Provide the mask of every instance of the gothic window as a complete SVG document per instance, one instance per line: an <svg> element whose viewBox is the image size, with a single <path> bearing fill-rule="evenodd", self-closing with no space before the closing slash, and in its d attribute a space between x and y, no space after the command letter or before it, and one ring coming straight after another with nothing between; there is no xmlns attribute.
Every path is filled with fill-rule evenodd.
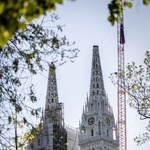
<svg viewBox="0 0 150 150"><path fill-rule="evenodd" d="M102 101L101 103L101 107L103 108L104 107L104 103Z"/></svg>
<svg viewBox="0 0 150 150"><path fill-rule="evenodd" d="M95 71L93 71L93 75L95 75Z"/></svg>
<svg viewBox="0 0 150 150"><path fill-rule="evenodd" d="M97 88L99 88L99 84L97 84Z"/></svg>
<svg viewBox="0 0 150 150"><path fill-rule="evenodd" d="M38 147L40 144L40 139L38 139Z"/></svg>
<svg viewBox="0 0 150 150"><path fill-rule="evenodd" d="M97 91L97 96L99 93L99 91Z"/></svg>
<svg viewBox="0 0 150 150"><path fill-rule="evenodd" d="M100 136L101 134L101 125L100 120L98 124L98 130Z"/></svg>
<svg viewBox="0 0 150 150"><path fill-rule="evenodd" d="M92 128L91 131L91 136L94 136L94 132Z"/></svg>
<svg viewBox="0 0 150 150"><path fill-rule="evenodd" d="M93 103L91 103L91 111L93 111Z"/></svg>
<svg viewBox="0 0 150 150"><path fill-rule="evenodd" d="M52 99L52 104L53 102L53 97Z"/></svg>
<svg viewBox="0 0 150 150"><path fill-rule="evenodd" d="M107 137L109 137L109 130L107 128Z"/></svg>
<svg viewBox="0 0 150 150"><path fill-rule="evenodd" d="M98 104L98 110L99 108L99 102Z"/></svg>
<svg viewBox="0 0 150 150"><path fill-rule="evenodd" d="M93 81L95 81L95 78L93 78Z"/></svg>
<svg viewBox="0 0 150 150"><path fill-rule="evenodd" d="M95 88L95 84L93 84L93 88Z"/></svg>
<svg viewBox="0 0 150 150"><path fill-rule="evenodd" d="M96 68L98 68L98 65L96 63Z"/></svg>
<svg viewBox="0 0 150 150"><path fill-rule="evenodd" d="M95 67L95 60L93 63L94 69Z"/></svg>
<svg viewBox="0 0 150 150"><path fill-rule="evenodd" d="M96 75L98 75L98 71L96 71Z"/></svg>

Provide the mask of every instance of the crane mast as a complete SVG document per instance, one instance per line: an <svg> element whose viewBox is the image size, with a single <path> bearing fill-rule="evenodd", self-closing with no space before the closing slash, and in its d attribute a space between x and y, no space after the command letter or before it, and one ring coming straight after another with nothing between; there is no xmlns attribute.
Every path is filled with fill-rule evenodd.
<svg viewBox="0 0 150 150"><path fill-rule="evenodd" d="M117 90L118 98L118 126L119 144L119 150L127 150L126 130L126 94L124 90L125 82L125 77L124 68L125 70L124 63L124 46L125 42L124 31L124 25L123 8L123 4L122 0L121 0L122 10L122 14L119 18L117 26L117 39L118 57L118 92Z"/></svg>

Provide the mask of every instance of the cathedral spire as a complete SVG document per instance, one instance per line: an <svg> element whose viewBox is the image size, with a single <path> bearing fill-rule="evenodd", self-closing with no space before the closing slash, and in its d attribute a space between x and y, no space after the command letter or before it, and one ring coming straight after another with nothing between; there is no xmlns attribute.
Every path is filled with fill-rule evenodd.
<svg viewBox="0 0 150 150"><path fill-rule="evenodd" d="M55 70L55 66L52 62L49 66L49 74L48 78L47 91L46 99L45 108L46 109L54 107L54 105L56 106L59 102L58 95L57 86L56 75Z"/></svg>
<svg viewBox="0 0 150 150"><path fill-rule="evenodd" d="M108 100L108 96L106 96L103 79L101 66L99 54L99 49L97 45L93 46L92 66L91 70L90 91L89 98L87 98L87 102L85 106L85 109L82 114L81 119L80 126L79 141L79 145L81 150L84 150L88 148L90 150L98 150L96 149L102 150L100 149L107 150L118 150L118 147L119 143L118 138L113 138L115 137L113 136L115 133L116 137L117 137L117 130L113 114Z"/></svg>
<svg viewBox="0 0 150 150"><path fill-rule="evenodd" d="M55 66L52 62L49 66L49 73L48 77L47 92L46 96L45 111L45 124L52 123L60 125L62 125L63 120L62 115L62 103L59 103L57 87L57 83L55 70Z"/></svg>
<svg viewBox="0 0 150 150"><path fill-rule="evenodd" d="M104 96L105 95L105 91L103 79L101 65L99 53L99 47L95 45L93 47L92 65L91 72L90 90L90 99L100 96Z"/></svg>

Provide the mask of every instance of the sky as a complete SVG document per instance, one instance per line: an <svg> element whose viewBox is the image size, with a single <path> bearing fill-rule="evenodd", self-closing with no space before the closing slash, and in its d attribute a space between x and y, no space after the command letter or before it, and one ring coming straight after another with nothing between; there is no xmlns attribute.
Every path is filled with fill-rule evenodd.
<svg viewBox="0 0 150 150"><path fill-rule="evenodd" d="M88 92L89 94L90 84L91 69L92 57L92 51L93 45L98 45L99 49L103 76L105 88L108 95L109 101L113 109L116 120L117 118L117 90L111 82L109 78L110 74L117 71L117 27L110 24L107 19L108 15L108 8L107 6L110 0L77 0L72 2L66 0L63 5L57 5L55 12L60 18L59 23L66 26L62 29L64 33L70 41L76 41L76 46L80 51L74 63L68 62L61 66L57 67L56 73L57 75L57 84L59 97L59 101L64 103L64 111L65 123L73 127L77 128L79 124L79 120L81 117L83 106L85 103ZM125 64L133 61L138 64L142 64L146 50L150 50L150 44L149 40L150 30L150 8L143 5L140 0L136 0L132 9L125 8L124 13L124 29L126 42L125 47ZM133 139L138 135L145 132L145 128L147 124L147 121L142 121L136 111L127 105L127 146L128 150L148 150L150 146L150 141L141 146L137 146ZM40 75L34 78L34 80L36 87L36 92L39 98L38 106L44 107L45 103L48 77L48 72L43 72L42 76Z"/></svg>

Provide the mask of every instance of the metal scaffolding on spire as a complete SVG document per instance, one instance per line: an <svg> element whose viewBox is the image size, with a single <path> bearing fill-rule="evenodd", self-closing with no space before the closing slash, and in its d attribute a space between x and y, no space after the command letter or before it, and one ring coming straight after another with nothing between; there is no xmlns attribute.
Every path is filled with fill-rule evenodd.
<svg viewBox="0 0 150 150"><path fill-rule="evenodd" d="M126 94L124 90L125 79L124 68L125 70L124 56L124 46L125 42L124 29L124 25L123 8L123 4L122 0L121 0L122 10L122 14L119 19L118 21L117 28L117 38L118 56L118 126L119 144L119 150L127 150L126 130Z"/></svg>

